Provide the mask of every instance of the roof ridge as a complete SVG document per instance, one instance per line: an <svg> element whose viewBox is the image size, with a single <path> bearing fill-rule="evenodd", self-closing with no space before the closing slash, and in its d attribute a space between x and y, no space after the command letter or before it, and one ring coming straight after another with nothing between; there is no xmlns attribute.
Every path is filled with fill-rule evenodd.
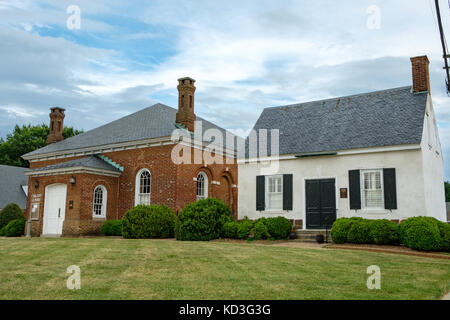
<svg viewBox="0 0 450 320"><path fill-rule="evenodd" d="M396 87L394 88L378 90L355 94L344 96L339 96L331 98L321 99L291 104L264 108L264 110L269 109L273 109L289 107L295 107L303 105L312 104L320 102L324 102L341 99L348 98L363 96L370 94L374 94L386 92L398 91L412 88L411 84L408 86Z"/></svg>

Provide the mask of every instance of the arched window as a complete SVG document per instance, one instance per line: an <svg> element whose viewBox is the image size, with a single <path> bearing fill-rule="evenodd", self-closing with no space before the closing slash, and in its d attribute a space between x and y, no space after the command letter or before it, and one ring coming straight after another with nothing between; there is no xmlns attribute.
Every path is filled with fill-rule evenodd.
<svg viewBox="0 0 450 320"><path fill-rule="evenodd" d="M197 177L197 201L208 198L208 177L206 173L202 172L200 172Z"/></svg>
<svg viewBox="0 0 450 320"><path fill-rule="evenodd" d="M94 190L93 214L94 218L106 218L107 198L107 192L106 188L102 185L98 185Z"/></svg>
<svg viewBox="0 0 450 320"><path fill-rule="evenodd" d="M143 169L138 172L138 173L136 177L136 189L135 204L138 205L150 205L151 199L151 175L149 170L147 169Z"/></svg>

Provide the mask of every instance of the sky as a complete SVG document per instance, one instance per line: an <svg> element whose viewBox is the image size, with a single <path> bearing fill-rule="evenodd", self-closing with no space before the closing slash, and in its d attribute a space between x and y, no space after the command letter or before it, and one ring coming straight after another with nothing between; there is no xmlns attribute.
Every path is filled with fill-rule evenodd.
<svg viewBox="0 0 450 320"><path fill-rule="evenodd" d="M411 70L410 57L427 54L430 60L431 91L445 160L450 159L450 100L446 93L441 44L432 0L357 0L324 1L282 0L192 0L174 1L170 0L128 1L0 0L0 137L5 138L15 125L49 123L49 107L58 106L66 109L65 125L87 131L159 102L177 108L177 79L186 75L198 80L195 101L196 114L245 137L264 108L411 85ZM450 37L450 10L447 0L440 0L445 33ZM450 181L450 160L445 162L445 178Z"/></svg>

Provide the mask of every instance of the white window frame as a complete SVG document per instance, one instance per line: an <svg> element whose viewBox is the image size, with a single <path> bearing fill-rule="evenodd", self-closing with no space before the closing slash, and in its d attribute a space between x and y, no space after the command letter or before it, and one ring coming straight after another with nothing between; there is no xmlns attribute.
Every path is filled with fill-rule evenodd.
<svg viewBox="0 0 450 320"><path fill-rule="evenodd" d="M360 182L361 202L361 206L362 210L383 210L385 209L384 188L384 182L383 169L370 169L366 170L361 170L360 175ZM382 203L381 207L368 207L366 203L365 190L365 184L364 177L365 173L379 173L380 175L380 182L381 190L380 188L381 194Z"/></svg>
<svg viewBox="0 0 450 320"><path fill-rule="evenodd" d="M274 211L278 212L283 211L283 175L271 175L265 177L265 196L266 210L264 211L274 212ZM281 206L276 208L272 207L270 202L269 191L269 183L270 179L280 179L280 182L281 192L276 192L274 193L281 194Z"/></svg>
<svg viewBox="0 0 450 320"><path fill-rule="evenodd" d="M93 217L96 218L106 218L107 204L107 190L105 186L103 185L99 185L94 188L93 197ZM97 215L95 211L96 201L96 193L97 189L101 189L102 191L102 197L101 210L101 214L99 215Z"/></svg>
<svg viewBox="0 0 450 320"><path fill-rule="evenodd" d="M202 172L199 172L197 176L196 187L196 199L197 201L201 200L206 199L209 197L209 183L208 176L205 172L201 171ZM203 190L204 194L202 195L198 195L199 187L198 185L201 180L202 177L203 179Z"/></svg>
<svg viewBox="0 0 450 320"><path fill-rule="evenodd" d="M152 180L152 176L150 170L144 168L140 170L139 170L137 174L136 173L135 188L135 204L136 206L141 204L146 205L150 205L151 203L151 194ZM141 175L146 172L149 174L150 178L150 191L148 194L146 193L140 193L141 185ZM141 196L144 196L142 195L148 195L149 199L148 203L141 203Z"/></svg>

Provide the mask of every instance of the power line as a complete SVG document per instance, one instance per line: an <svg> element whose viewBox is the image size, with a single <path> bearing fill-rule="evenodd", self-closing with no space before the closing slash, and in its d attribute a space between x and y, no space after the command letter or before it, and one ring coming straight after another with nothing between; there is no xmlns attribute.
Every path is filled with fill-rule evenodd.
<svg viewBox="0 0 450 320"><path fill-rule="evenodd" d="M450 72L449 68L448 59L450 58L450 54L447 51L447 43L445 37L445 35L443 29L441 16L439 4L439 0L435 0L436 11L439 29L442 47L443 49L443 56L445 64L444 68L446 72L446 82L447 94L450 94ZM450 5L450 0L449 3Z"/></svg>

